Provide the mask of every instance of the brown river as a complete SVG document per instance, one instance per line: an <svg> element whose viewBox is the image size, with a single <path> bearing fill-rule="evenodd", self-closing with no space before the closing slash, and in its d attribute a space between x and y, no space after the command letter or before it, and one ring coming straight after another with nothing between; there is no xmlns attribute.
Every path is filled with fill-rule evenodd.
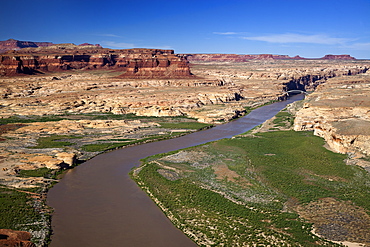
<svg viewBox="0 0 370 247"><path fill-rule="evenodd" d="M55 209L52 218L52 227L53 233L50 247L114 247L118 246L137 247L181 247L196 246L196 244L175 227L171 223L156 205L136 184L128 175L131 169L140 165L140 159L152 155L171 151L193 146L243 133L271 118L288 104L294 101L303 99L304 95L296 95L285 101L276 103L256 109L246 116L226 124L217 126L211 129L190 134L178 138L128 147L99 155L75 168L69 171L60 182L53 187L48 193L47 200L48 205Z"/></svg>

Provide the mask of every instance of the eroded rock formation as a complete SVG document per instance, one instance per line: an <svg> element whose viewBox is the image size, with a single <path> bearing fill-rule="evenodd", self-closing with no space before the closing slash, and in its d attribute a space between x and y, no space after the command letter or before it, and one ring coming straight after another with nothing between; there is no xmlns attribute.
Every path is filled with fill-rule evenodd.
<svg viewBox="0 0 370 247"><path fill-rule="evenodd" d="M251 63L192 64L192 70L196 77L189 79L129 79L111 76L110 72L84 71L22 77L0 78L0 117L5 118L17 115L22 117L33 116L73 114L80 114L96 112L109 112L115 114L127 114L131 113L142 116L186 116L198 119L199 122L216 123L228 121L243 114L245 107L256 106L287 96L285 92L293 89L312 90L318 86L320 92L325 86L324 82L351 78L355 81L365 77L353 75L365 72L369 64L356 62L311 61L307 60L293 61L280 61L265 62L257 60ZM64 120L58 122L9 125L4 125L0 132L3 142L0 142L1 157L9 157L0 161L10 167L0 173L5 175L14 172L18 169L33 169L43 167L56 168L71 165L78 154L72 150L49 150L48 153L34 152L28 148L36 145L36 141L40 136L59 135L87 135L88 131L108 133L110 131L125 134L147 126L143 123L130 123L128 127L126 122L100 122L96 120L90 123L83 121ZM329 117L334 106L329 105L327 111L318 113L311 120L306 113L305 118L316 122L319 113ZM361 137L357 137L351 146L364 142ZM368 114L357 107L355 110L359 115ZM350 110L344 108L339 110L341 115ZM350 83L356 88L364 83ZM346 97L351 98L352 91L347 91ZM346 98L342 95L332 102ZM355 97L362 102L367 98ZM356 122L361 119L357 118L350 121ZM323 120L320 126L326 128ZM308 123L302 129L308 129ZM360 88L359 92L367 92ZM344 122L341 118L338 124ZM92 138L91 142L98 141Z"/></svg>
<svg viewBox="0 0 370 247"><path fill-rule="evenodd" d="M175 55L173 50L143 49L126 49L122 50L106 49L99 46L88 44L78 46L73 44L60 44L45 47L27 48L19 50L13 50L0 55L0 75L9 76L20 74L38 74L46 72L53 72L71 70L83 70L108 69L122 71L121 77L128 78L178 78L191 77L191 75L187 60L181 56Z"/></svg>
<svg viewBox="0 0 370 247"><path fill-rule="evenodd" d="M297 112L296 116L294 129L298 131L305 130L313 130L314 134L324 138L332 150L341 153L351 153L355 155L370 155L370 72L364 74L330 79L326 83L319 86L316 91L308 96L301 110Z"/></svg>
<svg viewBox="0 0 370 247"><path fill-rule="evenodd" d="M31 170L41 168L58 169L71 167L76 164L76 158L81 158L81 153L73 147L67 146L63 148L33 148L37 145L37 141L40 137L55 136L59 136L63 139L66 134L69 142L68 136L84 136L86 143L94 143L120 135L133 135L142 129L159 126L158 124L152 122L144 123L137 120L130 121L122 120L62 120L55 122L37 122L14 125L15 124L0 125L0 127L7 127L1 134L4 138L0 143L0 165L3 169L0 172L0 177L3 183L15 178L11 176L16 176L18 171L23 170ZM48 179L41 177L37 179L33 178L19 178L17 182L12 183L12 187L31 187L43 181L47 181Z"/></svg>
<svg viewBox="0 0 370 247"><path fill-rule="evenodd" d="M108 73L102 72L98 73L86 71L80 73L64 74L49 76L40 76L0 79L0 93L1 117L9 117L15 115L59 115L65 113L111 112L117 114L134 113L138 115L153 116L181 116L185 115L198 118L201 122L227 121L239 115L246 105L263 103L285 97L287 91L297 89L305 91L313 90L329 78L347 75L352 75L365 72L369 67L359 63L338 64L330 62L319 64L304 60L298 63L292 60L290 64L285 61L280 63L276 61L269 64L258 61L252 63L234 64L206 64L192 65L192 70L197 77L190 79L176 79L158 80L152 79L130 80L123 77L113 77ZM152 72L143 70L143 74Z"/></svg>

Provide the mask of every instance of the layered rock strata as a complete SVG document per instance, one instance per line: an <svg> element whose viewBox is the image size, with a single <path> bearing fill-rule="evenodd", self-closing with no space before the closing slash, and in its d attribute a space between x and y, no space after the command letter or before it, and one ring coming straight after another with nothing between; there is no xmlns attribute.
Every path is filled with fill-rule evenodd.
<svg viewBox="0 0 370 247"><path fill-rule="evenodd" d="M187 59L192 62L200 62L204 61L213 62L247 62L251 60L300 60L307 59L299 56L299 55L292 57L285 55L263 54L254 54L250 55L240 54L186 54ZM326 55L323 57L317 59L330 60L355 60L355 58L349 55Z"/></svg>
<svg viewBox="0 0 370 247"><path fill-rule="evenodd" d="M13 76L19 74L36 74L69 70L86 70L109 69L123 72L121 77L128 78L182 78L191 77L191 75L187 60L183 57L174 54L174 50L142 49L132 49L120 50L106 49L99 46L89 45L78 46L73 44L60 44L46 47L30 48L26 48L19 50L8 51L0 56L0 75L7 76Z"/></svg>
<svg viewBox="0 0 370 247"><path fill-rule="evenodd" d="M296 113L296 118L294 124L294 129L298 131L307 130L313 130L314 134L323 137L331 149L340 153L351 153L355 156L362 155L370 155L370 74L368 71L366 74L329 79L325 84L318 86L317 90L306 98L303 108Z"/></svg>

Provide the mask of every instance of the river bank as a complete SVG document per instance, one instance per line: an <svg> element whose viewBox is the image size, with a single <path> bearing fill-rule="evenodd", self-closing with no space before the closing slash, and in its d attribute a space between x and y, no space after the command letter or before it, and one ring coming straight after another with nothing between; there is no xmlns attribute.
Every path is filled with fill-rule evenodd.
<svg viewBox="0 0 370 247"><path fill-rule="evenodd" d="M229 246L261 244L276 246L284 245L301 246L362 246L370 243L370 223L367 181L370 181L370 174L365 170L356 166L349 166L344 162L346 155L336 154L324 148L324 141L308 132L291 132L293 116L282 112L274 118L255 130L239 136L165 154L145 158L141 167L133 171L132 176L141 188L152 198L175 225L200 246L205 246L225 244Z"/></svg>
<svg viewBox="0 0 370 247"><path fill-rule="evenodd" d="M81 165L67 174L64 178L49 191L48 198L48 204L56 210L51 221L55 233L52 237L51 246L79 246L83 245L96 246L106 245L108 240L97 237L92 233L98 231L105 236L109 236L110 245L126 244L136 246L156 246L171 245L174 240L177 246L189 246L189 240L176 228L172 224L146 195L127 175L131 168L140 164L139 160L150 155L183 148L189 145L196 145L226 137L231 137L263 122L273 116L290 101L286 101L259 108L255 111L251 112L248 116L214 128L198 132L178 138L126 148L97 156ZM118 236L111 236L119 229L122 234ZM146 235L146 238L138 237ZM104 224L104 228L99 227Z"/></svg>

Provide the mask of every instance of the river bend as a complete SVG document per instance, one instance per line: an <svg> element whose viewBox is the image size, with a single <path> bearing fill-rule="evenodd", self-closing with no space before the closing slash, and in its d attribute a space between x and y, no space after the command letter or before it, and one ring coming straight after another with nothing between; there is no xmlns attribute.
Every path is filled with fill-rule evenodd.
<svg viewBox="0 0 370 247"><path fill-rule="evenodd" d="M100 247L104 246L157 247L164 247L171 246L182 247L197 246L172 224L155 204L136 184L127 174L132 168L140 165L139 160L150 155L172 151L224 138L229 138L235 135L243 133L271 118L288 104L298 100L303 99L304 95L296 95L285 101L279 102L256 109L246 116L226 124L217 126L211 129L193 133L178 138L128 147L99 155L75 168L69 171L60 182L50 189L47 196L47 204L55 209L52 219L52 228L53 232L51 244L52 247Z"/></svg>

